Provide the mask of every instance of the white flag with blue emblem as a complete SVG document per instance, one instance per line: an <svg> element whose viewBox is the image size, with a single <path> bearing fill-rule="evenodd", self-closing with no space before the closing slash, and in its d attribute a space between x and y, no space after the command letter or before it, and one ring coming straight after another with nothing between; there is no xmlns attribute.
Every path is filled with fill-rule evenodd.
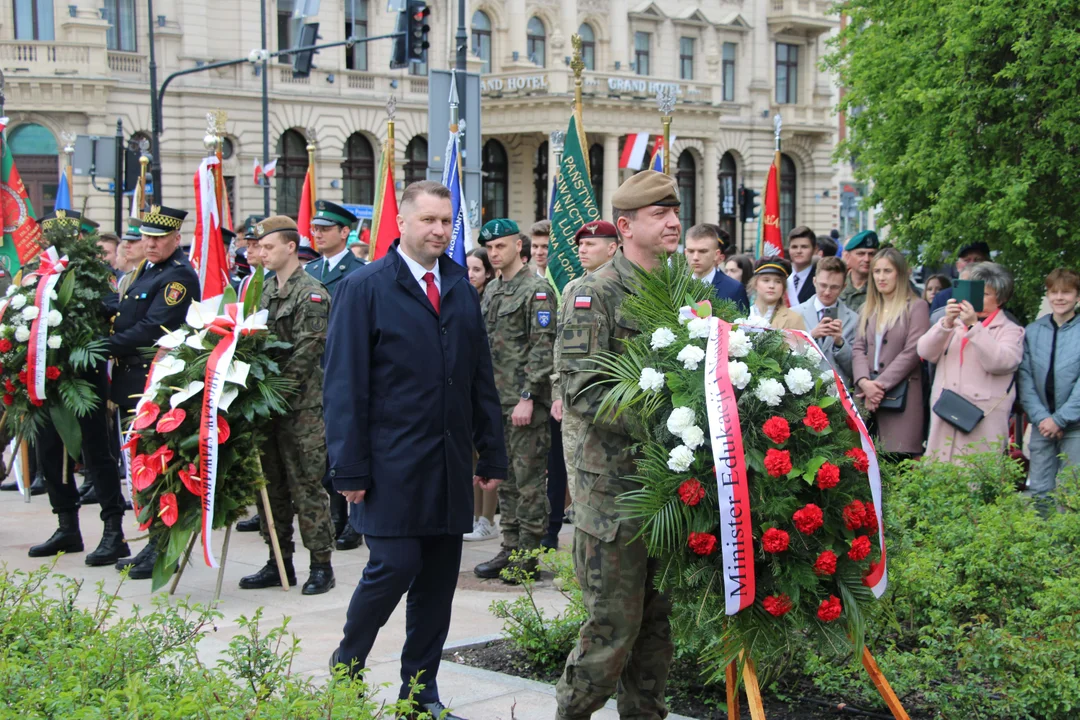
<svg viewBox="0 0 1080 720"><path fill-rule="evenodd" d="M468 208L464 194L457 133L451 132L445 155L445 160L442 182L450 190L453 222L451 239L446 252L450 258L462 266L466 266L466 254L472 247L471 230L468 217Z"/></svg>

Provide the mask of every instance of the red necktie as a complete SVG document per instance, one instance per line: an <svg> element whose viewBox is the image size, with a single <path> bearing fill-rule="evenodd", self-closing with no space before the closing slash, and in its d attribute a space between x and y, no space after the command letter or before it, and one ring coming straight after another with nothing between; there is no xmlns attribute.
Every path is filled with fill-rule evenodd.
<svg viewBox="0 0 1080 720"><path fill-rule="evenodd" d="M440 298L439 291L435 283L434 273L428 272L424 274L423 279L426 284L426 293L429 300L434 308L436 313L439 314L440 308Z"/></svg>

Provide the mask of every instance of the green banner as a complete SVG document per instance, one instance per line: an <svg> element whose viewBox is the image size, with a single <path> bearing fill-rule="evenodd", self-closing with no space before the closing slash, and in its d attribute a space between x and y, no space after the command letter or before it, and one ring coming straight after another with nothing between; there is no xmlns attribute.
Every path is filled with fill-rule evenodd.
<svg viewBox="0 0 1080 720"><path fill-rule="evenodd" d="M33 259L40 251L41 231L35 219L35 213L7 143L4 138L0 163L0 215L3 227L3 239L0 245L0 263L12 277L17 273L23 264Z"/></svg>
<svg viewBox="0 0 1080 720"><path fill-rule="evenodd" d="M600 213L591 183L583 132L580 126L580 120L576 112L571 118L565 138L564 151L561 162L552 217L548 271L551 281L560 294L569 281L584 274L574 244L574 235L582 225L600 219Z"/></svg>

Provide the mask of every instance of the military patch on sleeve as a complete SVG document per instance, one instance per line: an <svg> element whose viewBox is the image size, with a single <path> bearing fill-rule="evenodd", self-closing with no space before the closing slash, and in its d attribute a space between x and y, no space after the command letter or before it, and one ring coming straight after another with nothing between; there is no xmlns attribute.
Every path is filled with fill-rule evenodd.
<svg viewBox="0 0 1080 720"><path fill-rule="evenodd" d="M309 298L311 302L315 303L319 303L323 302L323 297L319 294L315 293L311 293Z"/></svg>
<svg viewBox="0 0 1080 720"><path fill-rule="evenodd" d="M535 293L534 299L537 301L544 301L548 299L548 293L541 291Z"/></svg>
<svg viewBox="0 0 1080 720"><path fill-rule="evenodd" d="M574 309L591 309L592 297L590 296L575 296Z"/></svg>
<svg viewBox="0 0 1080 720"><path fill-rule="evenodd" d="M549 326L551 319L551 311L537 311L537 319L540 326L545 328Z"/></svg>
<svg viewBox="0 0 1080 720"><path fill-rule="evenodd" d="M561 353L566 356L574 356L587 355L590 349L591 341L592 329L591 325L567 325L562 332L562 338Z"/></svg>
<svg viewBox="0 0 1080 720"><path fill-rule="evenodd" d="M186 295L187 289L181 282L171 282L164 288L164 298L167 305L174 306L180 303Z"/></svg>

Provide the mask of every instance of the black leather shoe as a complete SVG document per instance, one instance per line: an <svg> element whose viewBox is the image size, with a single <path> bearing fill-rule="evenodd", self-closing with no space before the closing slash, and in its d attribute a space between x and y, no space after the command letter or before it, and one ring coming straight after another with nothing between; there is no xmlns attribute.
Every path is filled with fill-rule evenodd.
<svg viewBox="0 0 1080 720"><path fill-rule="evenodd" d="M522 571L529 577L535 579L538 573L539 567L537 558L529 558L523 561L513 562L508 565L512 568L518 568ZM516 577L518 573L514 573L511 577L501 576L503 582L507 584L516 585L520 584Z"/></svg>
<svg viewBox="0 0 1080 720"><path fill-rule="evenodd" d="M83 551L84 547L80 531L77 512L64 512L58 514L58 528L48 540L41 544L33 546L29 549L28 555L33 558L54 556L61 552L70 553Z"/></svg>
<svg viewBox="0 0 1080 720"><path fill-rule="evenodd" d="M140 580L148 579L152 578L154 567L158 557L158 553L155 546L151 544L146 547L145 553L140 552L140 556L137 562L131 564L128 575L129 579Z"/></svg>
<svg viewBox="0 0 1080 720"><path fill-rule="evenodd" d="M302 595L312 595L323 594L328 592L336 586L336 580L330 563L312 563L311 565L309 578L302 587Z"/></svg>
<svg viewBox="0 0 1080 720"><path fill-rule="evenodd" d="M0 483L0 491L15 491L19 488L17 482L13 479Z"/></svg>
<svg viewBox="0 0 1080 720"><path fill-rule="evenodd" d="M446 706L439 701L421 704L407 717L407 720L417 720L426 714L430 716L431 720L465 720L464 718L452 714Z"/></svg>
<svg viewBox="0 0 1080 720"><path fill-rule="evenodd" d="M85 557L85 563L89 566L102 566L114 564L120 559L131 555L129 546L125 540L122 528L122 516L115 516L106 520L102 538L97 548Z"/></svg>
<svg viewBox="0 0 1080 720"><path fill-rule="evenodd" d="M363 543L363 536L356 532L351 525L347 525L340 535L337 538L335 542L335 548L340 551L345 551L359 548Z"/></svg>
<svg viewBox="0 0 1080 720"><path fill-rule="evenodd" d="M502 570L506 568L510 563L510 554L514 549L503 547L500 551L493 559L477 565L474 569L474 573L481 578L490 579L499 578Z"/></svg>
<svg viewBox="0 0 1080 720"><path fill-rule="evenodd" d="M256 573L241 578L238 586L242 589L262 589L282 586L281 580L276 561L271 558L266 565ZM296 586L296 577L291 557L284 561L288 583L292 586Z"/></svg>
<svg viewBox="0 0 1080 720"><path fill-rule="evenodd" d="M87 492L81 496L80 504L84 505L99 504L100 501L95 489L92 485Z"/></svg>
<svg viewBox="0 0 1080 720"><path fill-rule="evenodd" d="M44 476L40 474L36 475L30 488L31 496L38 496L47 492Z"/></svg>
<svg viewBox="0 0 1080 720"><path fill-rule="evenodd" d="M120 571L129 566L137 564L143 561L149 553L154 552L155 548L153 541L151 541L139 551L139 553L133 557L126 557L119 559L115 564L115 568Z"/></svg>
<svg viewBox="0 0 1080 720"><path fill-rule="evenodd" d="M258 514L256 514L251 517L237 522L235 527L238 532L260 532L260 518Z"/></svg>
<svg viewBox="0 0 1080 720"><path fill-rule="evenodd" d="M83 482L78 488L78 490L80 497L84 497L94 488L93 484L91 480L87 478Z"/></svg>

